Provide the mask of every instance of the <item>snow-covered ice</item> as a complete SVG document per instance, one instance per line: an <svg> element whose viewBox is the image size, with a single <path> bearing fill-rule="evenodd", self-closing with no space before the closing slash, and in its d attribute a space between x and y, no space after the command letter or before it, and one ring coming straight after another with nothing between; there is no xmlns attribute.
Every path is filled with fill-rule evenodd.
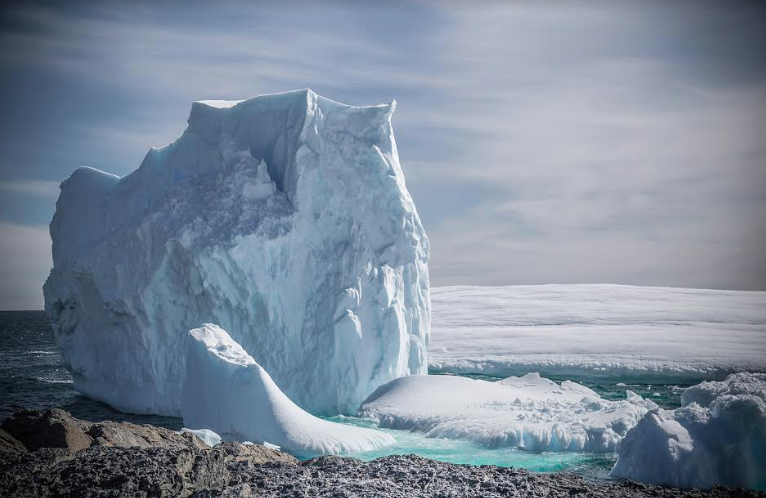
<svg viewBox="0 0 766 498"><path fill-rule="evenodd" d="M208 101L193 103L186 131L172 145L150 150L139 169L122 178L83 166L63 182L51 227L54 267L44 287L45 303L65 366L72 374L76 390L124 411L179 416L188 331L204 322L218 323L271 374L279 387L300 406L319 414L352 413L376 387L403 375L425 373L430 311L428 272L428 241L404 181L391 124L395 103L368 107L345 106L304 90L234 102Z"/></svg>
<svg viewBox="0 0 766 498"><path fill-rule="evenodd" d="M675 410L658 410L650 412L629 432L617 448L618 459L611 474L616 477L630 478L645 482L683 487L707 488L717 484L730 486L766 489L766 374L738 373L730 376L721 382L704 382L688 389L682 395L683 407Z"/></svg>
<svg viewBox="0 0 766 498"><path fill-rule="evenodd" d="M358 453L393 444L395 439L384 432L330 422L316 417L304 411L289 399L277 386L266 371L237 343L233 341L226 331L213 324L205 324L199 328L191 330L187 360L187 370L182 393L182 411L184 424L188 426L210 428L226 440L249 441L274 445L296 455L307 457L325 454Z"/></svg>
<svg viewBox="0 0 766 498"><path fill-rule="evenodd" d="M194 429L182 428L181 431L183 433L189 433L193 434L199 438L209 446L212 447L222 442L222 438L217 433L209 429Z"/></svg>
<svg viewBox="0 0 766 498"><path fill-rule="evenodd" d="M656 408L656 404L630 392L626 400L610 401L602 399L591 389L568 380L559 384L532 373L521 377L511 377L498 382L490 382L462 377L441 375L415 376L397 379L377 389L360 408L359 416L376 419L380 427L421 432L430 437L468 440L490 447L516 447L531 451L577 451L610 452L631 427L635 425L647 411Z"/></svg>
<svg viewBox="0 0 766 498"><path fill-rule="evenodd" d="M435 371L458 373L479 373L501 377L537 371L542 375L573 379L615 378L650 382L719 379L738 371L766 371L766 292L753 292L604 285L537 285L498 287L450 287L432 288L432 334L429 349L429 367Z"/></svg>

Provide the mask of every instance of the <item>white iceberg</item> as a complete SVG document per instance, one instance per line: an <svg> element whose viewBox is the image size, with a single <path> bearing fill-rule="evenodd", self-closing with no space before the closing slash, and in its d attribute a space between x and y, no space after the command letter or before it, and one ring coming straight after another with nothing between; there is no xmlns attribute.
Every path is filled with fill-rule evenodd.
<svg viewBox="0 0 766 498"><path fill-rule="evenodd" d="M184 424L190 427L207 427L219 434L225 440L250 441L280 448L298 456L308 457L327 454L358 453L393 444L395 439L384 432L335 423L315 417L301 409L280 390L265 370L221 328L212 324L205 324L200 328L191 330L185 380L182 395L182 409Z"/></svg>
<svg viewBox="0 0 766 498"><path fill-rule="evenodd" d="M127 412L180 415L188 331L203 322L219 323L268 370L282 390L299 405L318 414L354 413L361 402L378 386L403 375L426 373L426 347L430 326L428 241L404 181L391 124L395 104L352 108L304 90L234 102L194 102L186 131L172 144L149 152L138 170L122 178L89 168L79 168L63 183L51 227L54 266L44 288L45 304L64 363L80 392Z"/></svg>
<svg viewBox="0 0 766 498"><path fill-rule="evenodd" d="M435 375L401 378L381 387L367 399L360 409L359 415L377 420L380 427L420 432L429 437L469 440L488 447L516 447L535 452L554 451L612 452L617 442L640 420L645 413L658 405L628 391L628 399L617 401L604 400L589 388L567 380L559 384L533 373L520 377L511 377L496 383L455 376Z"/></svg>
<svg viewBox="0 0 766 498"><path fill-rule="evenodd" d="M432 307L432 334L428 352L429 370L442 373L475 373L503 377L537 371L542 375L576 380L603 378L637 382L666 383L724 379L729 374L741 371L766 371L766 292L736 291L608 285L527 285L500 287L444 287L431 289Z"/></svg>
<svg viewBox="0 0 766 498"><path fill-rule="evenodd" d="M610 475L651 483L688 488L707 488L717 485L766 489L766 374L739 373L731 375L721 382L705 382L687 389L682 395L683 407L673 410L657 410L649 412L625 437L616 450L618 459Z"/></svg>

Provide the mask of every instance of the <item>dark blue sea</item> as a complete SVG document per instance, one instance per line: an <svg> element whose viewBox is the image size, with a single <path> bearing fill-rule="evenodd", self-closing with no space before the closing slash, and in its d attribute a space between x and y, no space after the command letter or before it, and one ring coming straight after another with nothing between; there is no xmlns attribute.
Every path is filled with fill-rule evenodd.
<svg viewBox="0 0 766 498"><path fill-rule="evenodd" d="M108 420L129 421L142 424L146 423L176 429L182 428L181 418L124 414L102 403L88 399L74 390L72 377L61 364L51 327L43 311L1 311L0 316L0 422L16 411L29 408L40 409L58 407L64 408L78 418L94 421Z"/></svg>

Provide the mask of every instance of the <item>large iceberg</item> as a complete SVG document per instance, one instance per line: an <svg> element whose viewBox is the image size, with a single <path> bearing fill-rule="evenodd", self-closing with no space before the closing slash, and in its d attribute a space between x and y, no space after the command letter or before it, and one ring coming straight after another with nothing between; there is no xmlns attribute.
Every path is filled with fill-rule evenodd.
<svg viewBox="0 0 766 498"><path fill-rule="evenodd" d="M270 373L281 390L303 408L321 414L354 413L363 399L380 385L404 375L426 373L426 349L430 326L428 241L404 181L391 124L395 103L369 107L348 107L306 90L258 97L240 102L208 101L193 103L186 131L171 145L150 150L139 169L122 178L83 166L63 182L51 227L54 266L44 287L45 303L65 366L71 372L76 390L124 411L180 416L188 331L206 321L219 324Z"/></svg>
<svg viewBox="0 0 766 498"><path fill-rule="evenodd" d="M397 379L377 389L362 405L358 415L376 420L380 427L420 432L429 437L468 440L487 447L513 447L535 452L567 451L611 452L622 438L646 413L657 405L629 391L627 399L616 401L605 400L586 386L569 381L558 384L534 372L521 377L512 377L496 382L444 375L417 376Z"/></svg>
<svg viewBox="0 0 766 498"><path fill-rule="evenodd" d="M618 459L610 475L665 485L705 488L717 485L766 489L766 374L740 373L731 375L721 382L705 382L687 389L682 395L683 407L673 410L657 410L649 412L626 436L616 449Z"/></svg>
<svg viewBox="0 0 766 498"><path fill-rule="evenodd" d="M187 360L187 374L183 385L182 412L185 426L211 429L226 440L249 441L276 445L293 454L308 457L326 454L359 453L395 443L394 438L384 432L348 425L344 425L317 418L298 407L277 387L267 372L222 329L214 324L206 324L190 331L191 338Z"/></svg>

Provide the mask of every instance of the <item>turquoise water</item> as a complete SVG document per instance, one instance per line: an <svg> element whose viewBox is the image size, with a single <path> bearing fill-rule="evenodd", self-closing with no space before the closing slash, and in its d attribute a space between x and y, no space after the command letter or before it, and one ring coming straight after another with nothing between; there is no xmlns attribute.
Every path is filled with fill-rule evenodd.
<svg viewBox="0 0 766 498"><path fill-rule="evenodd" d="M0 312L0 422L15 411L25 408L43 408L63 407L77 417L88 420L121 420L158 425L177 430L183 426L180 418L124 414L104 404L86 398L73 389L71 376L61 365L51 329L42 311L26 312ZM366 460L392 454L414 454L443 461L462 464L509 466L544 472L570 471L594 480L607 480L609 471L614 463L614 455L583 453L534 453L508 448L487 448L468 441L427 438L421 434L383 429L397 440L396 445L352 456ZM674 384L663 385L629 384L621 385L618 378L610 382L581 382L608 400L625 399L627 388L665 408L674 408L680 405L680 394L686 386ZM374 428L372 421L350 417L332 417L336 422ZM474 375L470 377L491 381L501 380L493 377Z"/></svg>
<svg viewBox="0 0 766 498"><path fill-rule="evenodd" d="M487 448L469 441L429 438L421 434L405 431L386 429L378 429L390 434L397 440L394 445L367 452L349 455L364 460L370 460L383 456L395 454L413 454L433 459L457 464L488 465L521 468L541 472L555 472L564 471L577 473L591 480L602 481L610 480L608 473L614 465L615 460L612 454L602 454L567 452L563 453L533 453L511 448ZM376 425L369 420L341 416L329 418L329 420L346 424L377 429Z"/></svg>
<svg viewBox="0 0 766 498"><path fill-rule="evenodd" d="M350 455L363 460L368 460L392 454L415 454L432 459L459 464L488 465L521 468L541 472L572 472L594 481L610 481L608 474L615 462L614 454L600 454L577 452L555 453L533 453L515 448L488 448L469 441L429 438L421 434L398 430L380 429L392 435L397 440L395 445L368 452ZM612 400L627 399L626 390L630 390L656 403L663 408L672 409L680 406L680 395L687 386L678 384L658 385L623 383L618 378L613 382L580 382L596 392L605 399ZM331 417L331 421L370 428L377 428L373 421L349 417ZM502 379L483 375L466 375L472 378L494 382ZM559 382L566 379L554 379Z"/></svg>

